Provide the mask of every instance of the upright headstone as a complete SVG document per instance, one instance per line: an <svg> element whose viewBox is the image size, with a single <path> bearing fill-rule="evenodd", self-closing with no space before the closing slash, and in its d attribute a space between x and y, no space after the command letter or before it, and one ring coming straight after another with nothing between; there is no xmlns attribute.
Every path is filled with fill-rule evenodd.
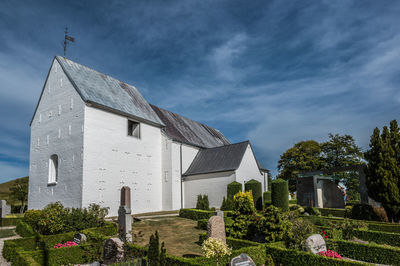
<svg viewBox="0 0 400 266"><path fill-rule="evenodd" d="M121 200L119 209L118 214L118 225L119 237L122 241L126 241L131 242L132 240L132 226L131 205L131 201L130 188L126 186L124 186L121 190Z"/></svg>
<svg viewBox="0 0 400 266"><path fill-rule="evenodd" d="M7 204L6 200L1 200L1 207L0 205L1 211L1 218L5 218L6 216L7 215L11 213L11 206Z"/></svg>
<svg viewBox="0 0 400 266"><path fill-rule="evenodd" d="M212 237L212 238L216 238L222 240L223 243L226 243L226 236L224 220L222 217L218 216L213 216L209 219L207 227L207 238Z"/></svg>
<svg viewBox="0 0 400 266"><path fill-rule="evenodd" d="M256 266L256 265L252 259L246 254L243 253L238 256L233 258L232 259L230 263L231 266Z"/></svg>
<svg viewBox="0 0 400 266"><path fill-rule="evenodd" d="M107 239L104 243L104 255L103 260L105 265L111 264L116 262L120 262L123 260L124 256L124 251L123 247L124 243L118 238L109 238L111 239Z"/></svg>
<svg viewBox="0 0 400 266"><path fill-rule="evenodd" d="M325 241L321 235L317 234L313 234L306 239L306 243L305 243L307 251L308 251L314 254L318 254L318 253L323 251L327 251L326 245Z"/></svg>
<svg viewBox="0 0 400 266"><path fill-rule="evenodd" d="M218 211L215 211L214 215L216 216L220 216L220 217L224 218L224 212L220 210L216 210Z"/></svg>

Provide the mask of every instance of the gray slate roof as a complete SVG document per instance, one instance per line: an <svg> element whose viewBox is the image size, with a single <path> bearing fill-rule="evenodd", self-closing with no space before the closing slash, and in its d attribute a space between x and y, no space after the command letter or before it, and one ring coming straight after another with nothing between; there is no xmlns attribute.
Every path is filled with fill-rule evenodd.
<svg viewBox="0 0 400 266"><path fill-rule="evenodd" d="M231 171L235 170L239 167L246 150L247 146L250 144L249 141L213 148L205 149L200 150L197 154L195 158L192 163L188 169L183 175L186 176L202 174L218 172Z"/></svg>
<svg viewBox="0 0 400 266"><path fill-rule="evenodd" d="M164 125L145 99L135 87L120 81L114 78L60 56L56 56L56 58L59 63L75 88L85 102L93 103L106 108L116 111L162 126Z"/></svg>
<svg viewBox="0 0 400 266"><path fill-rule="evenodd" d="M203 124L177 114L158 107L150 104L153 109L157 114L161 120L165 125L165 133L171 138L177 141L205 148L210 148L217 147L230 144L230 141L219 131L215 129Z"/></svg>

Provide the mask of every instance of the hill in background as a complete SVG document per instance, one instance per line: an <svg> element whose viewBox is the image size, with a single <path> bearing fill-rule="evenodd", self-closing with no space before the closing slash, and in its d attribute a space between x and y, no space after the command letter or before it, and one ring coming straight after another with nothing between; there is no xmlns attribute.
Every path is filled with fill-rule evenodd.
<svg viewBox="0 0 400 266"><path fill-rule="evenodd" d="M10 205L18 205L22 204L18 201L15 201L10 199L10 192L9 188L19 179L27 179L30 177L23 177L21 178L20 178L13 180L0 184L0 199L3 200L7 200L7 203Z"/></svg>

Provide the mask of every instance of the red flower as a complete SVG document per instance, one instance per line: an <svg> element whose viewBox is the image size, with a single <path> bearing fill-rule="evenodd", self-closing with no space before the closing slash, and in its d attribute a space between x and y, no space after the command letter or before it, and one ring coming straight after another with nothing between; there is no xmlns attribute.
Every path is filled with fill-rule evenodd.
<svg viewBox="0 0 400 266"><path fill-rule="evenodd" d="M325 235L324 238L327 239L328 239L328 236Z"/></svg>

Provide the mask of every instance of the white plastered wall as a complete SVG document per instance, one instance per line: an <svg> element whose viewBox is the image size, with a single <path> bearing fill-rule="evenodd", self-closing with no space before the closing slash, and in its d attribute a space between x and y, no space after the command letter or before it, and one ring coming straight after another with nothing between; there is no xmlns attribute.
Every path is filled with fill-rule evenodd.
<svg viewBox="0 0 400 266"><path fill-rule="evenodd" d="M245 182L250 181L248 180L254 179L262 183L262 190L264 190L264 176L260 171L250 145L248 145L239 167L236 171L236 181L242 184L244 190L244 186Z"/></svg>
<svg viewBox="0 0 400 266"><path fill-rule="evenodd" d="M227 193L227 185L232 182L236 179L234 170L227 172L223 172L189 176L185 178L184 185L184 208L192 208L196 207L197 199L197 195L202 194L202 195L206 194L208 196L210 207L214 207L219 208L222 203L223 197L226 197Z"/></svg>
<svg viewBox="0 0 400 266"><path fill-rule="evenodd" d="M40 209L52 202L60 201L65 207L81 207L82 197L82 157L83 137L84 115L84 103L75 89L66 76L58 62L54 60L31 126L30 159L29 189L28 200L28 205L29 209ZM49 159L52 154L58 155L58 179L57 184L48 185L49 165Z"/></svg>
<svg viewBox="0 0 400 266"><path fill-rule="evenodd" d="M84 156L83 179L83 206L87 206L93 202L109 208L109 216L117 216L120 203L120 191L122 186L129 186L131 190L131 205L132 213L140 213L158 211L162 210L162 151L161 128L144 123L140 123L140 139L127 135L127 129L128 121L127 117L122 116L95 108L86 106L85 113Z"/></svg>

